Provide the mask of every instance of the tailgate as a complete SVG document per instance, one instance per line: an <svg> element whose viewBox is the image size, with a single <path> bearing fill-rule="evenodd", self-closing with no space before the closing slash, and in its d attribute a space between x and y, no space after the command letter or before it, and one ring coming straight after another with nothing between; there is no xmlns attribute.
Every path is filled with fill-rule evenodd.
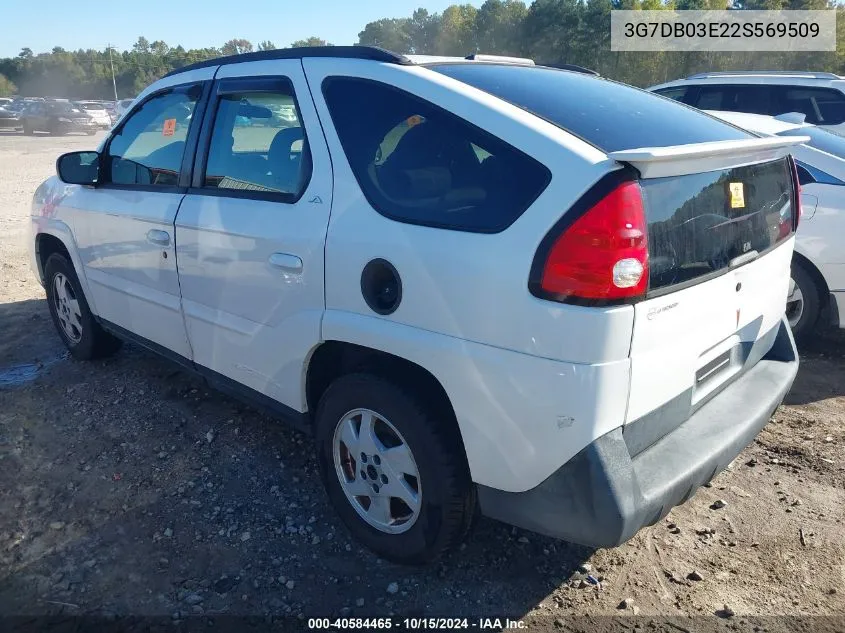
<svg viewBox="0 0 845 633"><path fill-rule="evenodd" d="M631 350L631 384L626 423L651 415L662 425L670 418L682 422L699 406L759 360L771 347L785 309L795 225L795 185L787 147L793 139L753 139L737 141L615 153L639 169L648 229L649 265L649 289L646 299L636 304Z"/></svg>

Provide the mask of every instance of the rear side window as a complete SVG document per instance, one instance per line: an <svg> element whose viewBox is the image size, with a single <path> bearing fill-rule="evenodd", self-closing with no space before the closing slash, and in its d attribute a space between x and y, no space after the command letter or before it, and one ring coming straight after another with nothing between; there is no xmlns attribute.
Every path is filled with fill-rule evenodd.
<svg viewBox="0 0 845 633"><path fill-rule="evenodd" d="M835 125L845 122L845 95L836 90L821 88L809 88L797 86L790 87L778 87L778 93L777 114L792 112L805 113L805 122L820 125Z"/></svg>
<svg viewBox="0 0 845 633"><path fill-rule="evenodd" d="M763 253L789 236L794 231L794 207L791 168L786 158L771 162L689 175L641 180L648 225L650 292L685 283L728 268L738 257Z"/></svg>
<svg viewBox="0 0 845 633"><path fill-rule="evenodd" d="M703 110L714 110L761 114L771 114L773 107L771 101L771 90L769 86L763 85L731 85L709 85L701 86L695 98L694 106Z"/></svg>
<svg viewBox="0 0 845 633"><path fill-rule="evenodd" d="M550 173L542 164L501 140L429 102L388 85L369 80L332 76L323 83L323 90L333 122L352 170L364 194L375 210L392 219L408 223L474 232L498 232L504 230L524 212L549 183Z"/></svg>
<svg viewBox="0 0 845 633"><path fill-rule="evenodd" d="M678 87L673 87L655 90L653 92L662 96L678 101L682 102L689 89L685 86L676 86Z"/></svg>
<svg viewBox="0 0 845 633"><path fill-rule="evenodd" d="M749 134L681 104L630 86L579 73L540 67L496 64L445 63L428 66L429 68L480 89L544 118L606 152L645 147L655 147L723 140L751 138Z"/></svg>
<svg viewBox="0 0 845 633"><path fill-rule="evenodd" d="M286 194L296 199L303 190L311 173L311 163L303 130L289 81L287 89L273 92L246 92L226 94L221 97L217 108L203 184L205 188Z"/></svg>

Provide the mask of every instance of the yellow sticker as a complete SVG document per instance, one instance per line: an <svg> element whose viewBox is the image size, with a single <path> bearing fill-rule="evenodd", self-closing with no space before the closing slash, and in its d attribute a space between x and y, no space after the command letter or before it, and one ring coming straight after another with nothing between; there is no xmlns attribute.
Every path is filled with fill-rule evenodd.
<svg viewBox="0 0 845 633"><path fill-rule="evenodd" d="M421 123L426 119L420 115L411 115L406 121L408 127L410 128L415 126Z"/></svg>
<svg viewBox="0 0 845 633"><path fill-rule="evenodd" d="M731 205L731 208L736 209L745 207L743 182L731 182L729 185Z"/></svg>
<svg viewBox="0 0 845 633"><path fill-rule="evenodd" d="M173 136L175 131L177 122L175 118L167 119L163 123L162 134L164 136Z"/></svg>

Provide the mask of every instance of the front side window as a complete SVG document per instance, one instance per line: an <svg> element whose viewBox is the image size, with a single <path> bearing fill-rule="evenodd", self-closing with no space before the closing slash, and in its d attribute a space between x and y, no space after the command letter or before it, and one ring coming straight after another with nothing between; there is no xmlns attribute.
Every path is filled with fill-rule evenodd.
<svg viewBox="0 0 845 633"><path fill-rule="evenodd" d="M289 88L272 92L241 92L222 95L218 104L202 187L223 190L234 190L282 194L297 198L305 188L311 172L310 156L300 117L294 99L292 86L288 83Z"/></svg>
<svg viewBox="0 0 845 633"><path fill-rule="evenodd" d="M165 92L150 99L134 111L108 145L106 157L106 174L111 183L125 185L177 186L189 127L192 121L195 107L202 91L198 86L193 89Z"/></svg>
<svg viewBox="0 0 845 633"><path fill-rule="evenodd" d="M519 217L545 188L550 178L548 169L536 160L488 133L428 102L398 89L375 81L333 76L324 82L323 90L331 116L350 166L364 194L376 211L397 221L471 232L497 232L505 229Z"/></svg>

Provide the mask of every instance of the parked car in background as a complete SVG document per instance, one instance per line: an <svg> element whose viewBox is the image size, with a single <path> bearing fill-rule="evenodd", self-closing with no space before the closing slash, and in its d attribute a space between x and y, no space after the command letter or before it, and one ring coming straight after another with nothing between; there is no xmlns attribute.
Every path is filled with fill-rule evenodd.
<svg viewBox="0 0 845 633"><path fill-rule="evenodd" d="M83 101L73 103L76 107L82 110L92 118L97 126L104 129L110 128L112 124L112 120L103 104L98 102Z"/></svg>
<svg viewBox="0 0 845 633"><path fill-rule="evenodd" d="M134 102L134 99L124 99L117 102L115 108L116 113L118 119L124 115Z"/></svg>
<svg viewBox="0 0 845 633"><path fill-rule="evenodd" d="M831 325L845 327L845 137L803 121L803 114L788 114L776 117L739 113L711 111L712 115L755 133L768 136L809 136L810 142L792 147L791 152L795 159L801 188L802 216L796 237L790 292L787 301L787 317L797 339L805 339L818 328Z"/></svg>
<svg viewBox="0 0 845 633"><path fill-rule="evenodd" d="M804 114L808 123L831 129L845 135L845 79L835 74L822 72L774 71L728 71L700 73L687 78L653 86L649 90L703 110L712 110L751 113L774 116L792 112L799 112Z"/></svg>
<svg viewBox="0 0 845 633"><path fill-rule="evenodd" d="M7 107L0 107L0 130L22 130L22 124L19 112L12 110Z"/></svg>
<svg viewBox="0 0 845 633"><path fill-rule="evenodd" d="M5 107L12 104L14 100L11 98L2 97L1 99L0 97L0 107Z"/></svg>
<svg viewBox="0 0 845 633"><path fill-rule="evenodd" d="M84 133L90 135L96 134L97 126L93 118L81 109L68 102L53 101L55 102L34 102L27 106L21 116L21 126L25 134L33 134L37 132L45 132L53 134Z"/></svg>
<svg viewBox="0 0 845 633"><path fill-rule="evenodd" d="M337 46L274 50L205 61L178 69L147 88L97 151L73 152L58 158L58 174L39 186L32 203L31 258L59 336L76 359L93 359L116 351L119 337L137 341L313 434L313 452L329 499L352 534L383 557L408 564L430 561L465 537L478 511L509 523L588 546L616 546L660 519L731 463L767 422L794 381L799 361L784 313L798 212L798 185L788 149L803 137L761 138L668 99L584 73L535 66L531 60L402 56L378 48ZM271 104L294 104L295 126L274 116Z"/></svg>

